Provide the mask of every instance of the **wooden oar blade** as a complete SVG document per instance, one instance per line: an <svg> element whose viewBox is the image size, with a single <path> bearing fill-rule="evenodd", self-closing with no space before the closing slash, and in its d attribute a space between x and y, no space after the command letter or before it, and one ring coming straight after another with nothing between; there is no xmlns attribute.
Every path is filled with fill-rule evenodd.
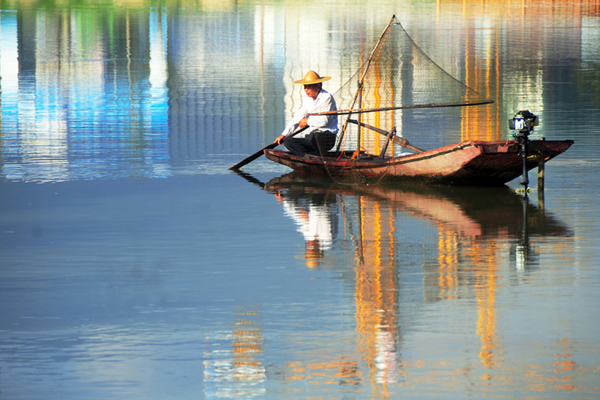
<svg viewBox="0 0 600 400"><path fill-rule="evenodd" d="M229 168L229 170L237 170L253 161L258 158L264 154L264 150L271 149L277 147L277 143L271 143L255 153L236 164Z"/></svg>

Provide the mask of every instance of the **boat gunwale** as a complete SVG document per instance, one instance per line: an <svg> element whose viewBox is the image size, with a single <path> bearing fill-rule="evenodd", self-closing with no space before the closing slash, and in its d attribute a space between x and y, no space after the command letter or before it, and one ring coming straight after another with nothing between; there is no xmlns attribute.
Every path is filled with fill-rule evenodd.
<svg viewBox="0 0 600 400"><path fill-rule="evenodd" d="M481 141L469 140L418 153L410 154L401 156L381 158L346 159L342 162L334 157L326 157L313 156L309 158L295 155L289 152L281 150L265 150L265 154L272 154L277 157L284 158L297 163L302 163L314 166L318 166L327 164L332 167L350 167L359 169L379 167L386 165L406 164L410 163L423 161L448 154L471 147L476 147L481 150L480 154L505 154L518 152L519 143L515 140L499 141ZM528 142L534 145L543 142L549 144L566 144L571 145L575 142L571 140L538 140ZM501 146L511 150L502 152L489 150ZM340 151L332 154L341 155Z"/></svg>

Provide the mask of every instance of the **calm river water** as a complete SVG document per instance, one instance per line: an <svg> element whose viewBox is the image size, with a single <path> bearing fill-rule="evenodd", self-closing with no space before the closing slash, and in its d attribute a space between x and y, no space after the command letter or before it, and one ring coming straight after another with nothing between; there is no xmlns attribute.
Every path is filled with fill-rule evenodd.
<svg viewBox="0 0 600 400"><path fill-rule="evenodd" d="M382 1L376 4L357 1L66 1L58 2L0 1L0 399L84 399L313 398L379 399L392 398L600 398L600 204L600 1ZM546 190L526 197L515 193L518 179L501 189L394 185L348 186L325 181L303 182L263 157L248 165L240 176L227 168L274 140L300 103L300 89L291 84L310 68L333 77L324 87L333 92L355 72L394 13L418 45L443 69L496 102L491 105L435 114L441 121L404 134L412 143L428 149L466 139L506 139L510 134L507 119L524 108L541 116L535 133L550 139L574 139L574 147L546 165Z"/></svg>

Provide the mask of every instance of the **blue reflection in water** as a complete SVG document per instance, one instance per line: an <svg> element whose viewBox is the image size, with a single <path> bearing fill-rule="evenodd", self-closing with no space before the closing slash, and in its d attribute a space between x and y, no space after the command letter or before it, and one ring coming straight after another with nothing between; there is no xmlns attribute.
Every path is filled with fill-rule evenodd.
<svg viewBox="0 0 600 400"><path fill-rule="evenodd" d="M61 18L45 20L43 13L35 14L31 23L41 29L47 36L35 35L36 29L31 28L18 33L17 13L2 13L2 151L5 167L1 175L10 180L39 181L55 181L79 179L116 178L129 176L156 177L170 176L168 145L168 105L166 43L166 14L152 11L148 20L119 21L102 29L100 36L63 38L69 29L82 29L86 20L71 19L67 29L61 25Z"/></svg>
<svg viewBox="0 0 600 400"><path fill-rule="evenodd" d="M231 161L222 159L225 153L240 158L247 153L249 136L252 149L271 140L283 124L284 113L281 99L285 93L282 81L283 69L281 49L258 63L250 63L262 49L255 49L255 26L252 17L220 14L198 16L174 13L169 19L165 8L154 8L147 13L103 13L93 17L94 9L82 9L55 12L23 14L19 23L16 13L6 13L2 25L2 140L0 147L3 167L0 173L6 179L38 182L131 177L165 177L174 174L173 168L196 168L203 172L226 171ZM80 32L91 20L96 26L80 35L71 35L73 31ZM265 118L266 109L276 116Z"/></svg>
<svg viewBox="0 0 600 400"><path fill-rule="evenodd" d="M17 128L18 112L18 66L17 61L18 57L17 42L17 12L0 11L0 78L1 76L0 106L1 126L3 131L8 130L16 132Z"/></svg>

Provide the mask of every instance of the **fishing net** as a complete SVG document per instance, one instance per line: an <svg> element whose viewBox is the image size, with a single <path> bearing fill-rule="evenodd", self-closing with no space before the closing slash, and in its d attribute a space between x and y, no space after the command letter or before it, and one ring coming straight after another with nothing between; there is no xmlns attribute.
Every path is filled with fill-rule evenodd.
<svg viewBox="0 0 600 400"><path fill-rule="evenodd" d="M478 93L447 73L423 52L394 17L380 38L369 58L363 61L360 69L337 91L333 95L337 102L340 125L339 141L336 149L343 152L335 156L348 162L347 169L353 169L352 162L358 149L364 157L374 157L379 155L385 150L385 156L397 156L406 150L388 141L385 134L393 130L398 137L410 137L409 131L424 124L435 125L430 119L443 117L439 110L444 108L490 103ZM338 168L327 168L328 173L335 179L343 176L352 178L351 174ZM357 183L363 182L361 176L353 176ZM419 138L410 138L420 142Z"/></svg>

